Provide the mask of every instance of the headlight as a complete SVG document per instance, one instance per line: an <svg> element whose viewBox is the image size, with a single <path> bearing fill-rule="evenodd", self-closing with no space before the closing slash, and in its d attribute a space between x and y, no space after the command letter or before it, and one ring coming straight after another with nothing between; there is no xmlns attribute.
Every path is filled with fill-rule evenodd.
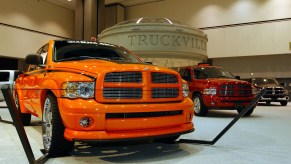
<svg viewBox="0 0 291 164"><path fill-rule="evenodd" d="M85 99L89 98L93 98L94 96L95 86L95 82L67 82L63 84L62 83L61 92L63 97L74 98L85 98Z"/></svg>
<svg viewBox="0 0 291 164"><path fill-rule="evenodd" d="M289 91L285 89L284 92L285 95L289 95Z"/></svg>
<svg viewBox="0 0 291 164"><path fill-rule="evenodd" d="M189 93L189 89L188 84L182 84L183 97L187 97Z"/></svg>
<svg viewBox="0 0 291 164"><path fill-rule="evenodd" d="M208 95L216 95L216 88L207 88L203 90L203 94Z"/></svg>
<svg viewBox="0 0 291 164"><path fill-rule="evenodd" d="M262 89L258 88L252 87L252 93L253 95L257 95L261 90Z"/></svg>

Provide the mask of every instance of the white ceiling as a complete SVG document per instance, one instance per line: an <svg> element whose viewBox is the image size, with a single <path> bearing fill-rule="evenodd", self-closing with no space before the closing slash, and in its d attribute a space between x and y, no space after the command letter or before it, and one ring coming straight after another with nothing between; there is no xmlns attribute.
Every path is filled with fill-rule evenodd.
<svg viewBox="0 0 291 164"><path fill-rule="evenodd" d="M163 0L105 0L105 4L107 5L111 4L118 3L126 7L131 6L143 4L154 2L161 1ZM64 0L43 0L48 2L51 3L56 4L61 6L67 8L74 10L75 6L75 1L77 0L70 0L72 1Z"/></svg>

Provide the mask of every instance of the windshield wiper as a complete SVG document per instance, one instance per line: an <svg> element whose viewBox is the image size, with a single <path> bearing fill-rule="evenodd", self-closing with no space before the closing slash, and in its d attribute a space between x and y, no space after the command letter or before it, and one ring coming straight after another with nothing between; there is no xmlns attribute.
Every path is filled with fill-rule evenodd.
<svg viewBox="0 0 291 164"><path fill-rule="evenodd" d="M73 56L75 57L71 57L58 60L59 61L66 61L79 60L94 59L111 60L109 58L99 57L85 56Z"/></svg>
<svg viewBox="0 0 291 164"><path fill-rule="evenodd" d="M109 60L126 60L122 57L121 57L115 56L117 57L110 57Z"/></svg>
<svg viewBox="0 0 291 164"><path fill-rule="evenodd" d="M221 75L216 77L214 78L230 78L232 77Z"/></svg>

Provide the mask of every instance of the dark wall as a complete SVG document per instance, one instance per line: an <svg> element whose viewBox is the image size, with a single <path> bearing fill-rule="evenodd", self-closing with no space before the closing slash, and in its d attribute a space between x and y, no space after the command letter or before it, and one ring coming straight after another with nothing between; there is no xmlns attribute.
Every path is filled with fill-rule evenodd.
<svg viewBox="0 0 291 164"><path fill-rule="evenodd" d="M0 70L17 70L18 68L18 59L10 58L0 57Z"/></svg>
<svg viewBox="0 0 291 164"><path fill-rule="evenodd" d="M23 71L27 70L28 66L25 62L24 59L10 58L4 57L0 57L0 70L18 70Z"/></svg>

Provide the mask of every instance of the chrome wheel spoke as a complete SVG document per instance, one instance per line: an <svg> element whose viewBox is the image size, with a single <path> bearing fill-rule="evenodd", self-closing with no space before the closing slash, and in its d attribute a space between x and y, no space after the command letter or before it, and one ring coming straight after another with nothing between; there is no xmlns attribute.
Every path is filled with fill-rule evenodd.
<svg viewBox="0 0 291 164"><path fill-rule="evenodd" d="M201 107L200 102L200 101L198 97L195 97L194 100L194 111L197 113L201 112L200 111L200 105Z"/></svg>
<svg viewBox="0 0 291 164"><path fill-rule="evenodd" d="M52 134L53 125L52 124L52 111L50 101L48 98L45 100L43 112L43 121L42 125L43 129L43 138L44 148L47 150L49 150L51 144Z"/></svg>

